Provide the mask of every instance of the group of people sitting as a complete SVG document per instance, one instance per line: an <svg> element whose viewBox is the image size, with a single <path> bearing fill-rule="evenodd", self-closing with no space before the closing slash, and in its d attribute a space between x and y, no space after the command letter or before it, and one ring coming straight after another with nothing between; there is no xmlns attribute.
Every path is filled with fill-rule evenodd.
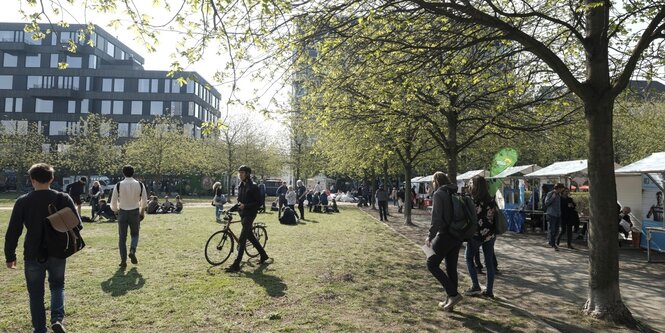
<svg viewBox="0 0 665 333"><path fill-rule="evenodd" d="M183 204L179 195L175 197L176 201L174 202L169 201L169 197L167 196L164 197L164 202L160 204L156 195L151 195L149 199L148 205L146 209L146 214L159 214L174 213L178 213L182 212L183 208Z"/></svg>
<svg viewBox="0 0 665 333"><path fill-rule="evenodd" d="M339 212L336 202L335 198L333 196L330 205L328 199L328 195L325 191L317 192L309 191L307 194L307 199L309 212L322 213L326 213Z"/></svg>

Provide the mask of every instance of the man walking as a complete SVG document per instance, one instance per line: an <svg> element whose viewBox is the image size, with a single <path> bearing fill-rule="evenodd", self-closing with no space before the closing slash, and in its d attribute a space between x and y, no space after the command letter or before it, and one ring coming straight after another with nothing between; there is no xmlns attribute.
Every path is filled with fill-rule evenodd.
<svg viewBox="0 0 665 333"><path fill-rule="evenodd" d="M111 207L118 217L119 243L120 262L119 267L124 269L127 265L126 260L128 255L126 246L127 230L129 227L131 239L129 257L133 265L138 263L136 253L139 237L140 221L144 218L145 210L147 203L147 194L143 184L133 178L134 172L134 168L130 165L125 165L122 170L125 179L117 184L112 191Z"/></svg>
<svg viewBox="0 0 665 333"><path fill-rule="evenodd" d="M64 288L66 259L52 257L42 251L43 228L46 217L50 215L48 208L49 204L55 203L58 198L69 208L76 212L74 202L66 195L61 195L56 191L49 188L54 178L54 168L44 163L33 164L28 172L34 191L19 197L16 201L13 209L5 238L4 250L6 258L6 266L10 269L16 269L16 255L15 251L24 226L27 230L24 242L24 268L27 288L29 296L29 304L34 332L47 333L44 299L44 284L47 271L51 297L51 318L50 322L52 331L57 333L66 332L62 322L64 318ZM62 206L56 204L56 208L62 208Z"/></svg>
<svg viewBox="0 0 665 333"><path fill-rule="evenodd" d="M258 185L261 198L260 212L261 211L265 213L266 211L265 203L266 193L266 188L265 184L263 180L261 180L259 185Z"/></svg>
<svg viewBox="0 0 665 333"><path fill-rule="evenodd" d="M377 201L378 208L381 222L382 221L387 221L388 196L388 193L383 186L381 186L376 190L375 195L375 197Z"/></svg>
<svg viewBox="0 0 665 333"><path fill-rule="evenodd" d="M81 196L84 192L84 189L87 179L86 177L81 177L78 181L74 182L66 187L66 191L72 199L76 205L78 215L81 216L81 207L82 203Z"/></svg>
<svg viewBox="0 0 665 333"><path fill-rule="evenodd" d="M288 191L287 183L284 180L281 185L276 191L276 193L278 197L278 221L281 217L281 215L283 207L287 205L286 194Z"/></svg>
<svg viewBox="0 0 665 333"><path fill-rule="evenodd" d="M246 246L248 239L260 254L260 263L264 264L269 258L263 247L252 232L253 223L256 217L260 203L260 195L258 187L251 181L251 169L247 166L241 165L238 170L238 176L241 182L238 188L238 211L241 218L242 229L238 241L238 252L237 257L231 266L226 269L227 272L236 272L240 271L240 265Z"/></svg>
<svg viewBox="0 0 665 333"><path fill-rule="evenodd" d="M562 183L557 183L554 187L554 189L548 193L546 197L544 202L544 206L546 210L547 219L549 223L548 236L548 242L550 247L554 248L555 251L559 251L558 247L556 243L558 231L561 224L561 193L565 187Z"/></svg>
<svg viewBox="0 0 665 333"><path fill-rule="evenodd" d="M298 208L300 213L300 218L305 221L304 208L304 200L306 199L307 191L302 181L303 180L297 180L297 187L296 191L297 195Z"/></svg>

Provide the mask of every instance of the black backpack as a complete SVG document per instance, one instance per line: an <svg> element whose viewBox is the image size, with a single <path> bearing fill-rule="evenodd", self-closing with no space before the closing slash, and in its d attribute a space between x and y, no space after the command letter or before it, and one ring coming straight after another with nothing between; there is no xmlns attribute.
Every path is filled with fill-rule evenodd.
<svg viewBox="0 0 665 333"><path fill-rule="evenodd" d="M283 224L291 225L295 225L298 223L295 214L295 212L288 207L286 207L280 219L280 223Z"/></svg>
<svg viewBox="0 0 665 333"><path fill-rule="evenodd" d="M478 224L475 204L472 198L468 196L460 196L456 194L450 194L453 211L453 218L448 230L452 237L461 241L467 241L478 231Z"/></svg>

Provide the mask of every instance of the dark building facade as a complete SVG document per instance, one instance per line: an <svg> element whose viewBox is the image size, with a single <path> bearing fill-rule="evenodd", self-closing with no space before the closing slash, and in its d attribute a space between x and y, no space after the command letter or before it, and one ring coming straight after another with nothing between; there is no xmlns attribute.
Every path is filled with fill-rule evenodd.
<svg viewBox="0 0 665 333"><path fill-rule="evenodd" d="M144 59L134 51L96 25L93 33L87 33L85 25L72 25L65 27L47 25L41 26L42 32L49 28L54 31L42 39L33 39L33 33L24 32L24 23L0 23L0 120L6 130L26 131L29 123L35 123L48 136L51 143L63 142L71 131L76 131L81 117L91 113L106 115L117 123L119 141L123 142L139 133L141 120L162 115L168 115L181 118L187 132L196 137L200 137L202 123L217 120L220 116L219 107L221 95L196 72L181 72L175 77L167 77L167 71L143 70ZM187 78L187 84L180 86L177 77ZM77 47L75 52L70 51L73 44Z"/></svg>

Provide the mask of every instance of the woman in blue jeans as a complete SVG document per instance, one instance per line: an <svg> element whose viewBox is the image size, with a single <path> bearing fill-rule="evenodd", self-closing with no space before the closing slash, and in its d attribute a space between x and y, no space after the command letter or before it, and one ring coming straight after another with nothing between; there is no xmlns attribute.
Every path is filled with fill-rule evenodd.
<svg viewBox="0 0 665 333"><path fill-rule="evenodd" d="M477 232L467 243L465 254L467 266L472 282L472 286L466 290L464 294L470 296L482 294L484 296L494 298L493 286L495 275L495 267L493 262L494 254L494 245L496 237L495 232L495 218L496 214L501 214L496 203L489 193L489 188L486 179L481 176L476 176L471 179L470 186L471 194L476 206L479 227ZM478 281L478 275L474 264L473 259L482 246L487 272L487 277L486 290L482 290Z"/></svg>

